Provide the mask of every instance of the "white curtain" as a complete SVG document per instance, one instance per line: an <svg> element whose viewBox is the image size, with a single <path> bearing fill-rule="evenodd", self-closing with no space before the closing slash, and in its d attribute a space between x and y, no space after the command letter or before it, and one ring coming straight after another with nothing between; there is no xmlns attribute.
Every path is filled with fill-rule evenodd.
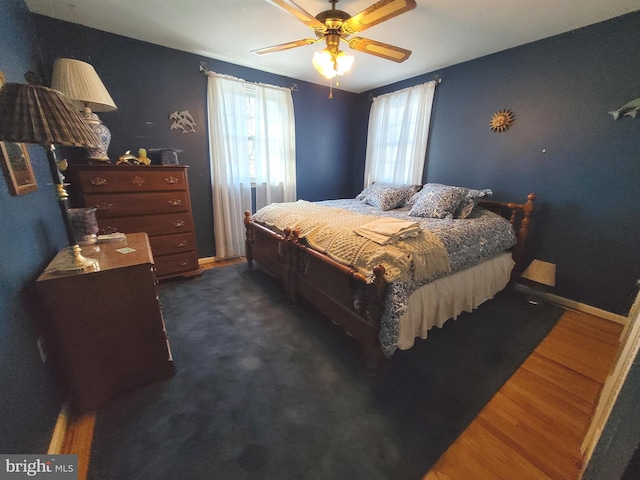
<svg viewBox="0 0 640 480"><path fill-rule="evenodd" d="M293 103L290 89L272 88L266 88L258 85L255 94L256 133L255 138L255 166L256 210L272 203L290 202L296 200L295 127Z"/></svg>
<svg viewBox="0 0 640 480"><path fill-rule="evenodd" d="M245 231L243 222L244 212L252 210L251 190L253 185L260 185L257 209L273 201L295 201L296 192L295 173L295 134L292 99L290 90L262 85L249 84L240 79L208 72L208 84L207 97L213 209L214 234L217 258L229 258L245 255ZM249 116L247 99L249 95L255 95L256 103L255 148L255 178L252 178L249 150Z"/></svg>
<svg viewBox="0 0 640 480"><path fill-rule="evenodd" d="M432 106L436 85L436 80L423 84L373 98L369 120L364 183L365 187L374 182L383 183L416 184L422 183Z"/></svg>

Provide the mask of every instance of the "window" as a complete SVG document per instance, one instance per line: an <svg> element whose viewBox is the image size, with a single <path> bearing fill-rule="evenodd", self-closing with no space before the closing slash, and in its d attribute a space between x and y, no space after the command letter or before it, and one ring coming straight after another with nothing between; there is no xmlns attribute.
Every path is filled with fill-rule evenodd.
<svg viewBox="0 0 640 480"><path fill-rule="evenodd" d="M431 112L436 81L427 83L374 98L370 114L367 144L364 185L365 187L374 182L413 184L422 183Z"/></svg>

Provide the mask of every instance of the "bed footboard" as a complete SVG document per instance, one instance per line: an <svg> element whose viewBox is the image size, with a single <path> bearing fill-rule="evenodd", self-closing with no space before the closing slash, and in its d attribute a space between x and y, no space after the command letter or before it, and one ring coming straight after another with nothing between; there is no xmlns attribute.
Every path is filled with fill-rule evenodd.
<svg viewBox="0 0 640 480"><path fill-rule="evenodd" d="M369 279L353 268L337 263L325 255L312 249L302 240L297 238L297 232L293 232L294 255L291 290L293 300L300 296L312 304L359 343L363 349L367 371L375 371L383 360L379 337L386 289L384 277L385 269L380 265L373 268L373 276Z"/></svg>
<svg viewBox="0 0 640 480"><path fill-rule="evenodd" d="M379 337L386 285L384 278L385 269L381 265L374 268L372 279L366 277L353 268L340 264L323 254L315 251L307 246L303 239L298 238L297 232L286 229L283 234L278 234L259 224L252 221L250 212L245 212L246 242L246 259L250 269L255 260L264 271L283 282L285 293L293 302L301 297L313 305L358 342L362 347L367 371L374 372L383 360Z"/></svg>

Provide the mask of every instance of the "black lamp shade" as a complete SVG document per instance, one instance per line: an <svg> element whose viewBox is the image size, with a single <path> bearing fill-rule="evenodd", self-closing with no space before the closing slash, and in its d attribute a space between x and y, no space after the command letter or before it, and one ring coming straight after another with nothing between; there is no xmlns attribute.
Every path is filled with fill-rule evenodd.
<svg viewBox="0 0 640 480"><path fill-rule="evenodd" d="M83 118L70 101L59 92L43 86L26 84L7 83L0 90L0 141L34 143L46 146L54 145L88 147L93 148L99 145L98 140Z"/></svg>

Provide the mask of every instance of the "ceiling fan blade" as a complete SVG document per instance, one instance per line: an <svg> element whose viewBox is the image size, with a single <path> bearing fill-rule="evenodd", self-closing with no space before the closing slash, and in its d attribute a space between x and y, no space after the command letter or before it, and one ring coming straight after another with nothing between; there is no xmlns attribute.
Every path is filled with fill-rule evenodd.
<svg viewBox="0 0 640 480"><path fill-rule="evenodd" d="M263 48L251 51L251 53L256 53L260 55L281 51L301 46L310 45L322 39L323 38L316 38L314 39L308 38L295 41Z"/></svg>
<svg viewBox="0 0 640 480"><path fill-rule="evenodd" d="M400 63L408 59L412 52L409 50L388 44L360 37L354 37L348 41L350 48L361 52L366 53L399 63Z"/></svg>
<svg viewBox="0 0 640 480"><path fill-rule="evenodd" d="M326 29L325 25L313 16L291 0L266 0L267 2L279 7L280 8L296 17L299 20L309 27L313 29L317 32L323 33Z"/></svg>
<svg viewBox="0 0 640 480"><path fill-rule="evenodd" d="M364 30L415 8L416 4L416 0L379 0L379 1L350 18L342 24L342 30L345 34L350 35Z"/></svg>

